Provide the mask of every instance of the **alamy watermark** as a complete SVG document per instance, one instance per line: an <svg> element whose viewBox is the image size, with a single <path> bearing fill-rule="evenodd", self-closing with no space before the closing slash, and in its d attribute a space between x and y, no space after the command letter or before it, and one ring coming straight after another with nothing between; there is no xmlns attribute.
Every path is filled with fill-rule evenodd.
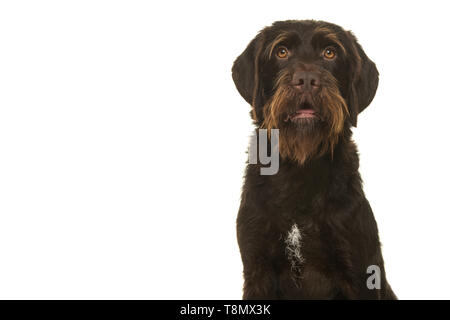
<svg viewBox="0 0 450 320"><path fill-rule="evenodd" d="M367 274L371 274L367 279L366 284L368 289L370 290L377 289L381 289L381 271L379 266L375 265L370 265L367 269Z"/></svg>
<svg viewBox="0 0 450 320"><path fill-rule="evenodd" d="M279 129L271 129L270 134L270 155L268 152L268 138L267 129L257 129L258 135L254 132L250 139L249 158L249 164L258 164L258 160L263 165L271 165L267 167L261 167L260 170L261 175L273 175L277 173L279 169Z"/></svg>

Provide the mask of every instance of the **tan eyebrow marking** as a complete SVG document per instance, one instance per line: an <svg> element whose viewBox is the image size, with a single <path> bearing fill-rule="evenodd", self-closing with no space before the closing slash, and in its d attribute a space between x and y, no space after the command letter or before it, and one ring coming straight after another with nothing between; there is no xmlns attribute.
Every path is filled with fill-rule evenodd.
<svg viewBox="0 0 450 320"><path fill-rule="evenodd" d="M345 47L343 45L334 31L327 27L321 26L314 28L314 36L320 34L325 38L333 42L340 47L344 54L347 54Z"/></svg>
<svg viewBox="0 0 450 320"><path fill-rule="evenodd" d="M267 58L270 58L272 55L273 51L278 44L282 42L287 40L293 34L290 32L283 32L275 38L269 45L269 49L267 54Z"/></svg>

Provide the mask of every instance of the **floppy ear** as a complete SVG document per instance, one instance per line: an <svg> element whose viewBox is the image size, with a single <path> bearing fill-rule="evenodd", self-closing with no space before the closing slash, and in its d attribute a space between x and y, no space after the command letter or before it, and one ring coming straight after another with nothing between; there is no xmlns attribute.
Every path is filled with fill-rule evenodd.
<svg viewBox="0 0 450 320"><path fill-rule="evenodd" d="M237 89L241 95L252 107L252 117L255 121L258 119L256 110L256 106L261 102L261 89L259 73L259 61L262 50L263 42L261 34L258 34L249 44L242 54L234 62L232 69L232 77Z"/></svg>
<svg viewBox="0 0 450 320"><path fill-rule="evenodd" d="M352 43L352 51L353 59L355 59L354 64L353 73L350 87L349 102L349 110L351 123L355 128L357 125L357 115L361 112L370 104L375 95L378 85L378 71L374 62L369 59L358 42L355 36L348 30L348 34Z"/></svg>

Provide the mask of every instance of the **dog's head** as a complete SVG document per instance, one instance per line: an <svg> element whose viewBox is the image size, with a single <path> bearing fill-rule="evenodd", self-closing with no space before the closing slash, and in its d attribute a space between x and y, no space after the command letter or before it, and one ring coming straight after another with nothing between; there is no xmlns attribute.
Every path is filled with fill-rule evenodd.
<svg viewBox="0 0 450 320"><path fill-rule="evenodd" d="M320 21L292 21L277 21L271 26L264 29L253 39L245 50L235 61L232 70L232 76L238 90L245 100L252 105L252 118L260 128L280 129L280 155L302 163L312 156L332 152L344 129L356 125L358 114L368 106L374 97L378 83L378 72L376 66L366 55L352 33L336 25Z"/></svg>

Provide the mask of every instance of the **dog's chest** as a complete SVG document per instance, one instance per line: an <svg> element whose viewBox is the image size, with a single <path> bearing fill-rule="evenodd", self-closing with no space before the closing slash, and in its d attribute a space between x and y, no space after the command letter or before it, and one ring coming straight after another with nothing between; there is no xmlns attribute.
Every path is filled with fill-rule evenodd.
<svg viewBox="0 0 450 320"><path fill-rule="evenodd" d="M281 265L280 282L281 291L285 294L287 298L316 297L324 297L328 296L332 299L336 294L335 277L332 271L333 261L333 243L326 243L326 238L320 232L320 228L312 222L306 219L293 224L284 234L282 238L282 259L286 262Z"/></svg>
<svg viewBox="0 0 450 320"><path fill-rule="evenodd" d="M268 223L273 227L272 231L280 237L269 251L273 253L272 259L278 270L278 281L281 294L286 299L325 297L334 298L339 295L337 279L341 276L335 272L340 269L338 251L330 226L335 219L335 215L345 203L331 202L337 198L342 198L343 188L337 187L337 179L333 174L332 166L326 164L305 169L294 170L289 167L281 167L278 175L267 179L264 184L265 196L263 200L264 213ZM348 234L340 234L340 237L345 238ZM334 199L328 198L331 193Z"/></svg>

